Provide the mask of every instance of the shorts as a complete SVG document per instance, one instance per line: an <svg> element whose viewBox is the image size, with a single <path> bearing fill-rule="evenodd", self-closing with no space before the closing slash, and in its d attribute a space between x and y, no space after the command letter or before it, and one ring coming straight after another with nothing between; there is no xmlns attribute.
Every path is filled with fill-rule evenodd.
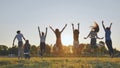
<svg viewBox="0 0 120 68"><path fill-rule="evenodd" d="M21 41L18 42L18 47L22 47L23 46L23 42Z"/></svg>
<svg viewBox="0 0 120 68"><path fill-rule="evenodd" d="M19 41L18 44L18 56L21 57L23 56L23 48L22 45L23 47L23 42L21 41Z"/></svg>
<svg viewBox="0 0 120 68"><path fill-rule="evenodd" d="M45 43L43 42L40 43L40 47L41 51L43 48L45 51Z"/></svg>

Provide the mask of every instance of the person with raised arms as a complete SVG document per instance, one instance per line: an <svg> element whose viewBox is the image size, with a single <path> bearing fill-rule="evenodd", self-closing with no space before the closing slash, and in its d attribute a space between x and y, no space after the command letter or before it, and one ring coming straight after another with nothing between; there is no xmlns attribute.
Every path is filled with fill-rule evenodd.
<svg viewBox="0 0 120 68"><path fill-rule="evenodd" d="M114 55L113 47L112 46L111 34L111 30L112 22L109 27L105 27L104 22L105 21L102 21L102 25L105 32L105 42L109 51L110 56L113 57Z"/></svg>
<svg viewBox="0 0 120 68"><path fill-rule="evenodd" d="M45 44L47 33L47 26L46 28L46 32L45 33L40 31L40 29L38 25L38 29L40 40L40 49L41 53L40 54L42 57L45 52L45 50L46 42Z"/></svg>
<svg viewBox="0 0 120 68"><path fill-rule="evenodd" d="M66 28L67 24L66 24L60 32L59 29L56 28L55 31L50 25L50 28L54 33L56 37L56 39L55 48L56 46L58 51L61 50L62 50L62 45L61 38L61 34L64 30Z"/></svg>
<svg viewBox="0 0 120 68"><path fill-rule="evenodd" d="M101 38L99 38L97 34L98 34L99 30L99 26L95 21L94 26L91 26L91 30L87 37L84 37L84 39L87 39L88 37L91 38L90 45L92 49L91 51L92 53L96 51L95 50L97 46L96 42L98 41L95 39L103 39L103 37Z"/></svg>

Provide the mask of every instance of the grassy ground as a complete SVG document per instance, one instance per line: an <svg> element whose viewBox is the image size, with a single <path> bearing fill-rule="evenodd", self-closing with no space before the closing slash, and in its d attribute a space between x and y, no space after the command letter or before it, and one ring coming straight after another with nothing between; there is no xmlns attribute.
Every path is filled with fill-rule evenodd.
<svg viewBox="0 0 120 68"><path fill-rule="evenodd" d="M57 58L55 57L56 58L50 57L41 58L39 57L33 57L35 58L32 58L29 60L22 59L24 60L19 60L16 58L0 58L0 68L120 68L120 58L115 58L99 57L64 57L60 58L62 57Z"/></svg>

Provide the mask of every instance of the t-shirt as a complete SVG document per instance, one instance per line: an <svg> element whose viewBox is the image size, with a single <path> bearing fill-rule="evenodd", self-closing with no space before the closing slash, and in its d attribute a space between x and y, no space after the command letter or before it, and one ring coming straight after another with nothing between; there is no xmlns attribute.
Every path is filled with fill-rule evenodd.
<svg viewBox="0 0 120 68"><path fill-rule="evenodd" d="M18 34L14 37L17 38L18 41L22 41L23 34Z"/></svg>
<svg viewBox="0 0 120 68"><path fill-rule="evenodd" d="M30 49L30 44L25 44L24 46L24 50L29 51Z"/></svg>
<svg viewBox="0 0 120 68"><path fill-rule="evenodd" d="M111 40L110 34L111 36L111 31L107 29L105 29L105 39L107 40Z"/></svg>
<svg viewBox="0 0 120 68"><path fill-rule="evenodd" d="M39 42L45 42L45 38L47 37L44 36L39 37L41 38L41 41Z"/></svg>
<svg viewBox="0 0 120 68"><path fill-rule="evenodd" d="M97 34L97 32L93 31L91 31L90 34L90 38L96 38Z"/></svg>

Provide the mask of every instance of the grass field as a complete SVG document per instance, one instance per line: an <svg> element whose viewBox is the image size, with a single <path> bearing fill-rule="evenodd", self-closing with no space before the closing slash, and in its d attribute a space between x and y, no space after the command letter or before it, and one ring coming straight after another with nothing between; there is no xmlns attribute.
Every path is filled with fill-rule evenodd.
<svg viewBox="0 0 120 68"><path fill-rule="evenodd" d="M57 57L59 58L55 57L47 57L43 58L37 57L32 58L29 60L24 60L26 59L20 60L19 60L16 58L2 58L1 56L0 61L0 68L120 68L120 58L116 58L100 57Z"/></svg>

